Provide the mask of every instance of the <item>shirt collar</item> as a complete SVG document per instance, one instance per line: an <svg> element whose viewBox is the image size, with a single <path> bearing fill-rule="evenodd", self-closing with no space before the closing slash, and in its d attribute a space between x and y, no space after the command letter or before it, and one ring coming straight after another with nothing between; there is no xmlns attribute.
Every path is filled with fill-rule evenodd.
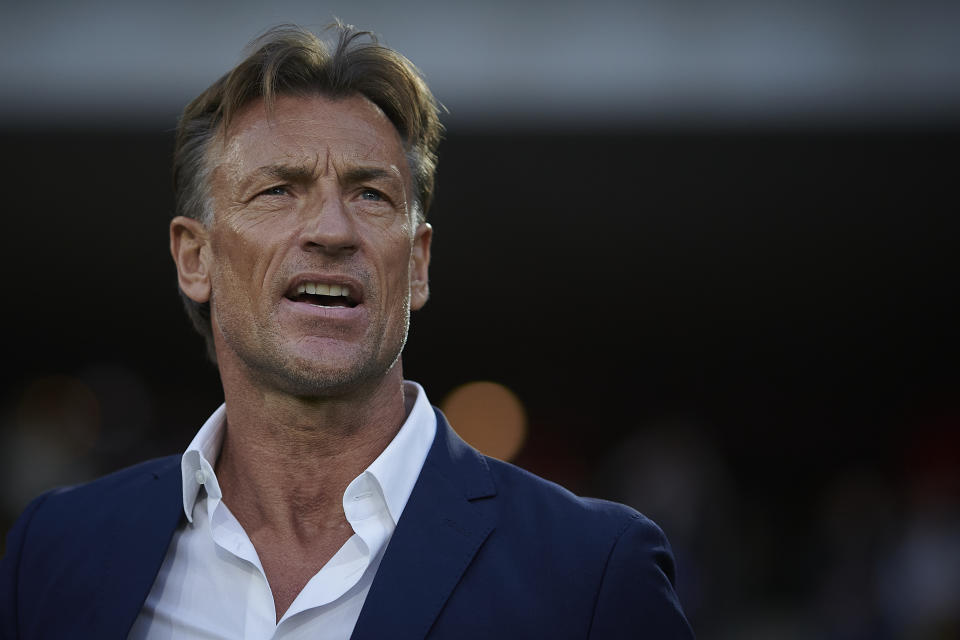
<svg viewBox="0 0 960 640"><path fill-rule="evenodd" d="M189 522L193 522L193 509L202 485L206 485L208 495L214 495L218 498L222 496L213 468L220 452L226 420L226 404L221 404L205 422L188 447L181 460L183 499L184 511Z"/></svg>
<svg viewBox="0 0 960 640"><path fill-rule="evenodd" d="M422 387L414 381L404 381L404 398L415 398L413 406L400 430L380 455L366 470L376 479L394 523L397 523L417 480L436 433L436 416Z"/></svg>
<svg viewBox="0 0 960 640"><path fill-rule="evenodd" d="M394 523L397 523L416 482L436 433L436 416L422 387L413 381L404 381L404 395L407 400L414 398L412 407L398 433L383 451L359 477L369 473L378 485ZM193 522L193 510L202 485L206 487L208 496L219 500L222 496L214 471L214 467L220 451L226 422L226 407L223 403L207 420L198 432L183 455L181 463L184 512L189 522Z"/></svg>

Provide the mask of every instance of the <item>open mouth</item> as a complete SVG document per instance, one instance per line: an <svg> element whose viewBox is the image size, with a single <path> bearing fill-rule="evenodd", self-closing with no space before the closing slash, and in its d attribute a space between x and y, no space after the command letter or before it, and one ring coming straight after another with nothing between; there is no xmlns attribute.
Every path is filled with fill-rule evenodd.
<svg viewBox="0 0 960 640"><path fill-rule="evenodd" d="M306 303L321 307L341 307L352 308L357 306L358 302L347 285L316 283L308 283L300 284L287 294L287 298L293 301Z"/></svg>

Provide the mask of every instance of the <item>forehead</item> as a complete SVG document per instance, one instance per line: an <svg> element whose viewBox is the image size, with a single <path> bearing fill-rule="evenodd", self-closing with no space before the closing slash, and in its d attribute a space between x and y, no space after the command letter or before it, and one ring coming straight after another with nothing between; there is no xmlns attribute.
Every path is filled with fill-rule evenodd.
<svg viewBox="0 0 960 640"><path fill-rule="evenodd" d="M400 134L380 108L363 96L353 95L335 99L322 96L278 96L270 111L262 99L254 101L239 111L224 134L213 162L215 168L227 172L227 178L244 176L263 166L279 163L316 165L322 171L325 164L342 165L375 166L396 172L407 181L410 176Z"/></svg>

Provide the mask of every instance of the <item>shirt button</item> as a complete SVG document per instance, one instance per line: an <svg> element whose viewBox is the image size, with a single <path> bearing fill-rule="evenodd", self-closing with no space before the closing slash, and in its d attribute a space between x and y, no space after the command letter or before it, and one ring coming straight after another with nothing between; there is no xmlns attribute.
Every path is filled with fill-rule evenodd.
<svg viewBox="0 0 960 640"><path fill-rule="evenodd" d="M196 482L201 485L205 484L205 474L203 470L198 469L195 473Z"/></svg>

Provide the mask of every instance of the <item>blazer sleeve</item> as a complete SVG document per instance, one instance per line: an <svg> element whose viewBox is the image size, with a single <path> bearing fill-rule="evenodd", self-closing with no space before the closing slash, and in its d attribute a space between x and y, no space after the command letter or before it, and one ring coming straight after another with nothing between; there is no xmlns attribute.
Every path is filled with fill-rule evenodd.
<svg viewBox="0 0 960 640"><path fill-rule="evenodd" d="M5 640L15 640L18 636L18 622L19 612L18 597L20 590L20 559L27 532L34 515L44 501L50 494L49 491L34 499L26 508L14 524L7 536L5 553L0 562L0 639Z"/></svg>
<svg viewBox="0 0 960 640"><path fill-rule="evenodd" d="M683 613L674 586L674 558L666 537L656 524L639 514L635 514L617 537L609 554L594 609L589 638L595 640L638 638L656 640L693 639L693 632Z"/></svg>

